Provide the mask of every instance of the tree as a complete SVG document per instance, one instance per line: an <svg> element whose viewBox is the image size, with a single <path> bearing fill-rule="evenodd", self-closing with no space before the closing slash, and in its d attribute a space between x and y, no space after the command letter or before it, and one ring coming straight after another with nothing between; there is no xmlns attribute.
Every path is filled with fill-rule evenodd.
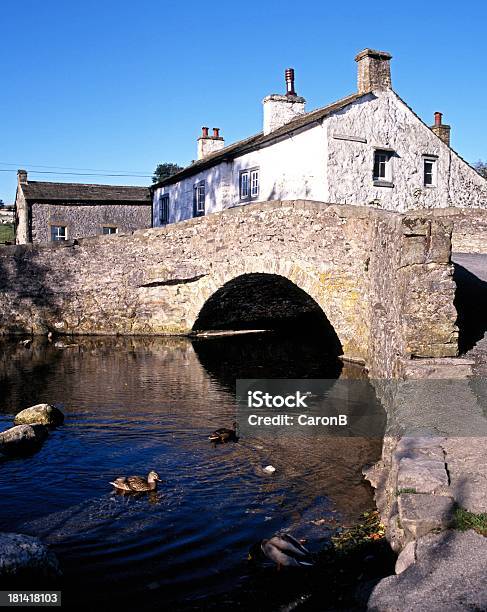
<svg viewBox="0 0 487 612"><path fill-rule="evenodd" d="M176 164L172 163L166 163L168 162L157 165L152 178L153 183L157 183L166 179L183 169L183 168Z"/></svg>
<svg viewBox="0 0 487 612"><path fill-rule="evenodd" d="M487 179L487 162L484 162L479 160L475 165L474 163L474 167L480 175Z"/></svg>

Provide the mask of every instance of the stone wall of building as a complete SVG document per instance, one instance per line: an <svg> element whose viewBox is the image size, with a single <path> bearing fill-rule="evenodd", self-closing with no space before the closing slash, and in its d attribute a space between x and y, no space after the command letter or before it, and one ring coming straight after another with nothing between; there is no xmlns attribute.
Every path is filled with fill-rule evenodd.
<svg viewBox="0 0 487 612"><path fill-rule="evenodd" d="M32 242L49 242L51 238L51 226L66 226L68 239L74 239L86 236L99 235L103 233L103 227L116 227L119 233L132 232L138 229L152 227L152 206L148 204L126 203L89 204L83 203L57 203L37 202L31 204L32 228Z"/></svg>
<svg viewBox="0 0 487 612"><path fill-rule="evenodd" d="M245 274L270 274L284 277L310 296L323 311L337 334L345 355L366 360L373 375L394 376L403 357L453 356L457 351L456 313L453 306L454 286L450 261L450 221L426 215L403 215L354 206L338 206L306 201L277 201L238 208L162 228L138 231L131 235L96 237L58 243L0 248L0 330L4 333L45 333L50 330L68 334L189 334L209 298L232 281ZM271 308L283 308L274 302Z"/></svg>
<svg viewBox="0 0 487 612"><path fill-rule="evenodd" d="M327 171L327 201L340 203L369 205L384 209L402 212L410 210L452 207L473 208L487 208L487 182L454 151L432 132L398 96L394 91L389 89L382 91L376 91L354 102L344 110L329 117L325 122L328 146ZM384 149L392 152L390 185L378 186L372 179L374 149ZM436 186L425 186L423 166L425 156L435 160Z"/></svg>

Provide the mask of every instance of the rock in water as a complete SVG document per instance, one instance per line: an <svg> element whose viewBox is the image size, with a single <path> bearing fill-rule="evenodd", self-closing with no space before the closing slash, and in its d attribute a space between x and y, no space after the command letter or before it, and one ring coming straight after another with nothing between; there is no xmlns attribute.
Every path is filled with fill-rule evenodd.
<svg viewBox="0 0 487 612"><path fill-rule="evenodd" d="M18 580L24 581L39 578L47 579L59 577L61 573L58 561L54 553L37 538L30 536L13 533L0 533L0 582L6 586Z"/></svg>
<svg viewBox="0 0 487 612"><path fill-rule="evenodd" d="M23 425L18 425L0 433L0 452L9 455L19 455L31 452L37 449L42 443L48 435L48 429L43 425L38 424L30 425L25 424Z"/></svg>
<svg viewBox="0 0 487 612"><path fill-rule="evenodd" d="M29 424L39 424L51 426L61 425L64 421L64 415L60 410L53 406L44 403L33 406L23 410L17 414L14 420L14 425Z"/></svg>

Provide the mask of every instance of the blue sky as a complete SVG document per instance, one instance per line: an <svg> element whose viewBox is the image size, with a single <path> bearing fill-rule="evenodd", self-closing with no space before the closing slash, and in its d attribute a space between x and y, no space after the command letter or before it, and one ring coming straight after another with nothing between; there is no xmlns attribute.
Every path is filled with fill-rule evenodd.
<svg viewBox="0 0 487 612"><path fill-rule="evenodd" d="M0 170L28 169L31 180L55 180L125 184L150 184L150 179L137 177L75 176L55 174L34 174L34 170L69 173L60 166L88 172L123 171L150 174L158 162L170 161L185 165L196 156L196 140L202 125L221 128L227 144L261 130L261 100L266 94L284 92L283 69L295 67L297 93L306 97L308 111L356 91L355 54L366 46L391 52L393 88L430 124L435 110L444 112L444 121L452 125L452 146L471 163L487 157L487 83L485 65L487 54L487 2L374 2L350 0L342 3L251 0L245 2L101 1L66 2L45 0L41 2L3 0L0 7L2 79L0 149ZM0 172L0 198L9 204L15 198L15 172Z"/></svg>

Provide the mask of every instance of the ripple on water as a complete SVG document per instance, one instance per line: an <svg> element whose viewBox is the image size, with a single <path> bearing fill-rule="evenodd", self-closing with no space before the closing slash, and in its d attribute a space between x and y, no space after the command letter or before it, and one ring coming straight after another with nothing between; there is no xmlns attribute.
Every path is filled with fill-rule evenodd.
<svg viewBox="0 0 487 612"><path fill-rule="evenodd" d="M284 440L248 439L215 447L208 442L207 434L217 427L232 425L236 403L227 373L234 377L239 364L226 362L226 375L218 362L209 368L207 353L204 368L189 341L120 339L101 338L80 340L78 349L59 351L33 343L33 352L19 352L16 344L6 345L0 368L0 427L10 427L12 414L24 407L43 401L62 404L67 423L53 432L38 453L30 457L2 462L0 473L0 529L30 533L43 537L57 551L65 570L69 596L81 603L90 591L101 602L124 601L143 593L143 605L138 601L138 609L156 609L162 600L173 609L191 604L211 606L215 594L235 592L256 580L245 561L250 544L283 528L310 539L312 546L329 537L333 527L313 525L312 521L324 517L337 522L350 520L372 504L371 490L362 482L361 466L380 457L380 441L357 438L329 439L315 445L298 436ZM157 493L136 498L112 493L109 481L120 475L144 474L155 468L164 480ZM279 377L293 376L294 344L279 341ZM261 342L248 337L254 344L252 367L260 366L263 376L277 373L269 364L269 346L260 357ZM309 370L318 378L320 364L310 361ZM277 468L272 477L261 470L270 463Z"/></svg>

